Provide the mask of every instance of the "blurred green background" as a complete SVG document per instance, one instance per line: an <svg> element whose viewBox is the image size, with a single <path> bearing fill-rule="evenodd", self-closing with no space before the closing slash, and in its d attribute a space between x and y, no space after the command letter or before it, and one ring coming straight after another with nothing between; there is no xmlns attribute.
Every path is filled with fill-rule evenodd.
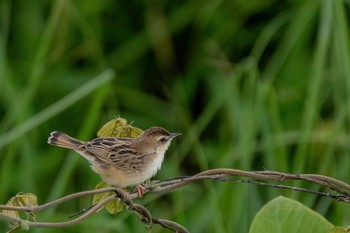
<svg viewBox="0 0 350 233"><path fill-rule="evenodd" d="M156 178L161 180L180 175L192 175L206 169L224 167L246 170L260 170L267 169L293 173L316 173L331 176L350 183L350 151L349 145L350 99L349 0L313 0L287 1L267 0L253 1L231 0L156 1L69 0L43 1L18 1L2 0L1 4L0 35L0 203L6 203L10 197L20 192L31 192L37 195L41 204L74 192L91 189L101 180L90 170L88 163L74 152L50 146L46 142L51 131L59 130L83 140L95 138L98 128L118 114L142 129L156 125L184 134L174 141ZM135 201L145 205L155 217L173 220L183 225L192 232L247 232L255 214L268 201L279 195L289 196L316 210L336 225L350 225L350 206L330 199L254 185L203 181L164 195L148 195L142 200ZM145 227L129 211L115 216L102 211L79 224L64 229L64 232L146 232ZM69 215L89 205L92 198L82 198L37 214L38 221L66 221ZM29 232L62 232L62 229L33 229ZM302 187L319 189L319 187L303 183L293 183ZM7 223L0 220L0 233L5 231ZM154 226L151 232L168 232L158 226Z"/></svg>

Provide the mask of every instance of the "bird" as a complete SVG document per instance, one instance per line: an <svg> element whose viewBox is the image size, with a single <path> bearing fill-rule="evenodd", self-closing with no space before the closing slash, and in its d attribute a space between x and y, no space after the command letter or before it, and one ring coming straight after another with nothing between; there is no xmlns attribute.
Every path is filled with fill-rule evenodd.
<svg viewBox="0 0 350 233"><path fill-rule="evenodd" d="M161 127L152 127L142 132L137 138L128 138L106 137L96 138L89 141L82 141L72 137L62 132L57 131L53 131L48 139L48 144L64 148L71 149L78 153L88 160L93 171L100 175L103 181L113 186L120 188L125 188L131 186L136 186L139 197L143 197L145 188L141 184L155 175L161 167L165 153L170 145L173 138L182 134L180 133L171 133Z"/></svg>

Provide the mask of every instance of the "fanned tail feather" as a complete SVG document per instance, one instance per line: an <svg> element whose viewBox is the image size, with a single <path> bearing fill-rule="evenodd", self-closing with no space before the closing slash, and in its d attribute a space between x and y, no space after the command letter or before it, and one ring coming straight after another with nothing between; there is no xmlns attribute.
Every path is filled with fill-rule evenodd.
<svg viewBox="0 0 350 233"><path fill-rule="evenodd" d="M71 149L76 149L80 146L84 145L84 143L83 142L72 137L64 133L57 131L55 131L51 133L51 135L48 139L48 144L60 147Z"/></svg>

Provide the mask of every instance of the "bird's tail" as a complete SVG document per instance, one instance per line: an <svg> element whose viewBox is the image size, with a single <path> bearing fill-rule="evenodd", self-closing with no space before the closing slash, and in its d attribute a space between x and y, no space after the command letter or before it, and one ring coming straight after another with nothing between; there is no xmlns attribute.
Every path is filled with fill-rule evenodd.
<svg viewBox="0 0 350 233"><path fill-rule="evenodd" d="M83 142L72 137L64 133L56 131L53 131L48 139L48 144L56 146L75 150L80 146L84 145L84 142Z"/></svg>

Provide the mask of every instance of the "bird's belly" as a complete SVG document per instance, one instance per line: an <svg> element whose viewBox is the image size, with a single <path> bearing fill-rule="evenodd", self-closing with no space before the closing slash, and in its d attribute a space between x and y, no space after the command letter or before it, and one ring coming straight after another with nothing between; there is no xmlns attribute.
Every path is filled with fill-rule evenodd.
<svg viewBox="0 0 350 233"><path fill-rule="evenodd" d="M99 166L92 166L93 170L100 175L104 182L105 182L111 185L122 188L130 186L135 186L142 183L155 175L159 167L155 166L150 166L145 169L142 171L129 171L127 172L119 170L111 166L103 167L103 168Z"/></svg>

